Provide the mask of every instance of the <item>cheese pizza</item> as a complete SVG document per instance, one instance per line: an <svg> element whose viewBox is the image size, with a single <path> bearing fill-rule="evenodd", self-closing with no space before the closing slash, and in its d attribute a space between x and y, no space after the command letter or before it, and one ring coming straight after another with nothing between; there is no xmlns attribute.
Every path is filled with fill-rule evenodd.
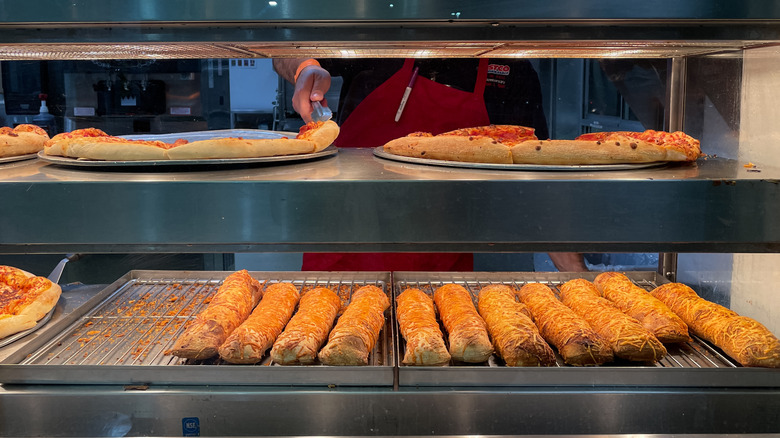
<svg viewBox="0 0 780 438"><path fill-rule="evenodd" d="M39 277L20 269L8 266L0 266L0 339L31 328L53 308L59 299L61 292L60 286L44 277Z"/></svg>
<svg viewBox="0 0 780 438"><path fill-rule="evenodd" d="M676 161L694 161L701 156L700 142L682 132L669 133L661 131L648 130L643 132L603 132L584 134L573 140L540 140L524 142L512 147L513 162L517 164L582 165L596 164L646 163Z"/></svg>
<svg viewBox="0 0 780 438"><path fill-rule="evenodd" d="M465 162L512 164L511 146L518 144L524 141L537 139L532 128L515 125L490 125L486 126L460 129L435 135L423 132L416 132L400 138L392 140L383 146L384 151L393 154L412 157L439 160L445 160Z"/></svg>
<svg viewBox="0 0 780 438"><path fill-rule="evenodd" d="M682 132L671 133L651 130L640 132L602 132L582 135L573 140L538 140L532 128L514 125L490 125L478 127L460 129L436 135L430 133L418 132L390 141L383 146L384 151L391 154L419 158L465 162L507 164L560 165L616 164L623 163L645 163L675 161L694 161L702 155L699 141Z"/></svg>
<svg viewBox="0 0 780 438"><path fill-rule="evenodd" d="M0 158L24 155L36 153L44 148L44 143L50 138L45 130L35 125L27 124L21 124L14 128L6 127L0 127Z"/></svg>
<svg viewBox="0 0 780 438"><path fill-rule="evenodd" d="M214 138L189 142L183 139L170 143L160 141L140 140L111 136L98 129L89 128L56 135L45 144L44 153L48 155L94 160L128 161L151 160L180 160L242 158L254 158L319 152L329 146L338 135L339 127L334 121L312 122L302 127L298 135L294 138L287 137L252 139L236 137L222 138Z"/></svg>

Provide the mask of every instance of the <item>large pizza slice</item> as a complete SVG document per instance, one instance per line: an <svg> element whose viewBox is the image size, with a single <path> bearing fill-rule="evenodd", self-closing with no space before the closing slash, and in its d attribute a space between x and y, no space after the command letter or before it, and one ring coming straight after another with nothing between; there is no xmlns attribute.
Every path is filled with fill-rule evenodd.
<svg viewBox="0 0 780 438"><path fill-rule="evenodd" d="M159 141L137 140L109 135L99 129L89 128L56 135L45 143L44 153L48 155L61 156L80 159L116 161L166 160L218 159L225 158L252 158L313 153L327 148L339 134L339 127L334 121L314 122L302 127L295 138L286 137L253 139L236 137L224 138L214 138L189 142L183 139L170 143Z"/></svg>
<svg viewBox="0 0 780 438"><path fill-rule="evenodd" d="M623 164L677 161L694 161L702 155L699 141L682 132L668 132L649 130L642 132L602 132L582 135L573 140L538 140L532 128L514 125L490 125L460 129L436 135L419 131L391 141L383 145L384 152L402 156L439 160L481 163L549 165Z"/></svg>
<svg viewBox="0 0 780 438"><path fill-rule="evenodd" d="M573 140L540 140L524 142L512 147L513 162L519 164L581 165L596 164L624 164L681 161L694 161L701 156L700 142L692 137L682 132L671 133L661 131L648 130L641 132L620 131L616 132L603 132L584 134Z"/></svg>
<svg viewBox="0 0 780 438"><path fill-rule="evenodd" d="M21 124L14 128L6 127L0 127L0 158L17 156L36 153L44 148L44 143L50 138L45 130L35 125L27 124Z"/></svg>
<svg viewBox="0 0 780 438"><path fill-rule="evenodd" d="M392 140L383 146L385 152L397 155L419 158L465 162L511 164L512 158L511 147L524 141L537 139L532 128L516 125L489 125L480 127L464 128L435 135L424 132L416 132L400 138Z"/></svg>
<svg viewBox="0 0 780 438"><path fill-rule="evenodd" d="M39 277L18 268L7 266L0 266L0 339L24 330L30 329L54 307L59 299L61 292L60 286L44 277Z"/></svg>

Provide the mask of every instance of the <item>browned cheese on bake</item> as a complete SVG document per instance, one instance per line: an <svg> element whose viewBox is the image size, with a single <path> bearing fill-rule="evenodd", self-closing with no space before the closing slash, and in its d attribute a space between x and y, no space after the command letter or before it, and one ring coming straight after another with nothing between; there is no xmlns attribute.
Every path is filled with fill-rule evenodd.
<svg viewBox="0 0 780 438"><path fill-rule="evenodd" d="M655 362L661 359L667 352L664 346L651 332L646 329L635 319L625 314L610 301L600 296L599 292L591 282L583 279L574 279L563 284L560 289L562 302L576 313L585 319L596 332L609 343L616 357L628 360L646 362Z"/></svg>
<svg viewBox="0 0 780 438"><path fill-rule="evenodd" d="M594 284L604 297L610 300L623 312L639 321L644 327L650 331L663 343L678 343L691 341L686 323L667 306L644 289L633 283L626 275L616 272L603 272L596 277Z"/></svg>
<svg viewBox="0 0 780 438"><path fill-rule="evenodd" d="M475 307L470 294L464 287L457 284L445 284L434 291L434 300L448 336L450 356L457 361L473 363L486 362L493 352L485 321L479 315Z"/></svg>
<svg viewBox="0 0 780 438"><path fill-rule="evenodd" d="M311 364L316 361L317 353L327 338L341 305L338 295L328 288L321 287L310 290L302 294L297 311L274 343L271 352L271 357L274 362L281 365L304 364Z"/></svg>
<svg viewBox="0 0 780 438"><path fill-rule="evenodd" d="M198 314L193 322L177 339L171 351L172 355L192 359L207 359L217 355L219 347L227 338L249 315L262 296L262 288L259 282L255 279L245 270L241 270L230 275L226 278L206 308Z"/></svg>
<svg viewBox="0 0 780 438"><path fill-rule="evenodd" d="M578 366L599 365L612 361L614 357L613 352L609 344L593 330L587 321L561 302L555 295L551 288L544 284L538 283L527 283L518 292L518 296L522 303L528 307L543 338L556 347L566 364Z"/></svg>
<svg viewBox="0 0 780 438"><path fill-rule="evenodd" d="M402 363L406 365L430 366L447 364L451 358L444 341L443 335L436 318L434 303L430 296L421 290L410 287L396 297L396 310L400 331L405 341L405 351Z"/></svg>
<svg viewBox="0 0 780 438"><path fill-rule="evenodd" d="M486 322L495 349L508 366L552 366L556 364L554 352L544 340L534 322L528 315L528 311L523 304L517 301L513 289L505 285L496 284L483 287L479 292L478 303L479 313Z"/></svg>
<svg viewBox="0 0 780 438"><path fill-rule="evenodd" d="M681 283L668 283L654 289L651 294L662 301L684 320L695 335L714 344L743 366L780 368L780 340L759 322L751 318L742 316L727 308L699 297L690 287Z"/></svg>
<svg viewBox="0 0 780 438"><path fill-rule="evenodd" d="M390 306L390 302L384 291L377 286L367 285L354 292L346 309L339 319L331 332L327 343L317 356L324 365L367 365L369 354L375 346L385 322L384 312Z"/></svg>
<svg viewBox="0 0 780 438"><path fill-rule="evenodd" d="M219 354L222 359L230 363L247 364L252 364L260 361L282 331L292 316L300 296L297 288L292 283L276 283L267 287L260 302L249 316L226 340L219 348Z"/></svg>

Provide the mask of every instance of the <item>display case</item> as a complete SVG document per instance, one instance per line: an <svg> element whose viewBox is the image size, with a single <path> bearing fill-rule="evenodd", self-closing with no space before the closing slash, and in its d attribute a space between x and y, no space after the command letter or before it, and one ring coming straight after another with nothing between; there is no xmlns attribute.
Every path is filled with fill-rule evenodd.
<svg viewBox="0 0 780 438"><path fill-rule="evenodd" d="M0 164L0 254L132 253L225 253L327 251L527 253L532 252L649 252L662 254L659 272L640 274L648 282L683 281L717 301L780 332L780 302L774 287L780 247L780 156L776 150L778 81L774 73L780 65L780 11L762 2L646 2L636 6L610 0L587 6L572 1L416 2L271 2L228 1L126 2L120 7L84 0L71 2L35 1L0 11L0 60L106 60L307 57L512 57L557 60L651 59L665 61L663 119L665 130L684 130L700 139L706 156L694 163L641 169L566 171L527 171L452 168L391 161L375 156L371 148L343 149L336 154L288 163L157 168L75 168L31 160ZM357 373L355 386L338 371L320 379L281 372L278 380L251 381L253 373L214 367L181 374L147 367L107 369L87 364L41 369L0 365L1 435L25 436L186 435L499 435L772 434L780 432L780 371L732 366L708 369L622 368L618 367L448 371L400 369L393 351L394 365L376 371L377 385L370 384L371 371ZM32 346L36 348L105 298L105 285L67 284L51 323L27 339L0 349L0 361L10 360ZM464 273L455 281L517 281L531 277L554 281L573 276L525 273L514 274ZM408 273L387 273L387 290L393 292L394 281L420 281ZM557 94L554 100L566 102L570 96Z"/></svg>

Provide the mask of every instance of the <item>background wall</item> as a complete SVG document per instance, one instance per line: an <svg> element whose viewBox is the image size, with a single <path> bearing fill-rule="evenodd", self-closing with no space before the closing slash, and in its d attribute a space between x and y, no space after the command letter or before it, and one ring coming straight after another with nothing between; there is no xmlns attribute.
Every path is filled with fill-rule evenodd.
<svg viewBox="0 0 780 438"><path fill-rule="evenodd" d="M740 163L755 163L759 169L763 166L780 166L780 49L776 47L746 50L744 61L743 74L741 126L739 140L740 144L738 158ZM731 301L732 309L739 313L753 317L766 325L776 334L780 334L780 291L777 286L780 281L780 254L734 254ZM777 226L780 218L774 218L774 223L767 226ZM756 214L761 214L761 207L756 205Z"/></svg>

